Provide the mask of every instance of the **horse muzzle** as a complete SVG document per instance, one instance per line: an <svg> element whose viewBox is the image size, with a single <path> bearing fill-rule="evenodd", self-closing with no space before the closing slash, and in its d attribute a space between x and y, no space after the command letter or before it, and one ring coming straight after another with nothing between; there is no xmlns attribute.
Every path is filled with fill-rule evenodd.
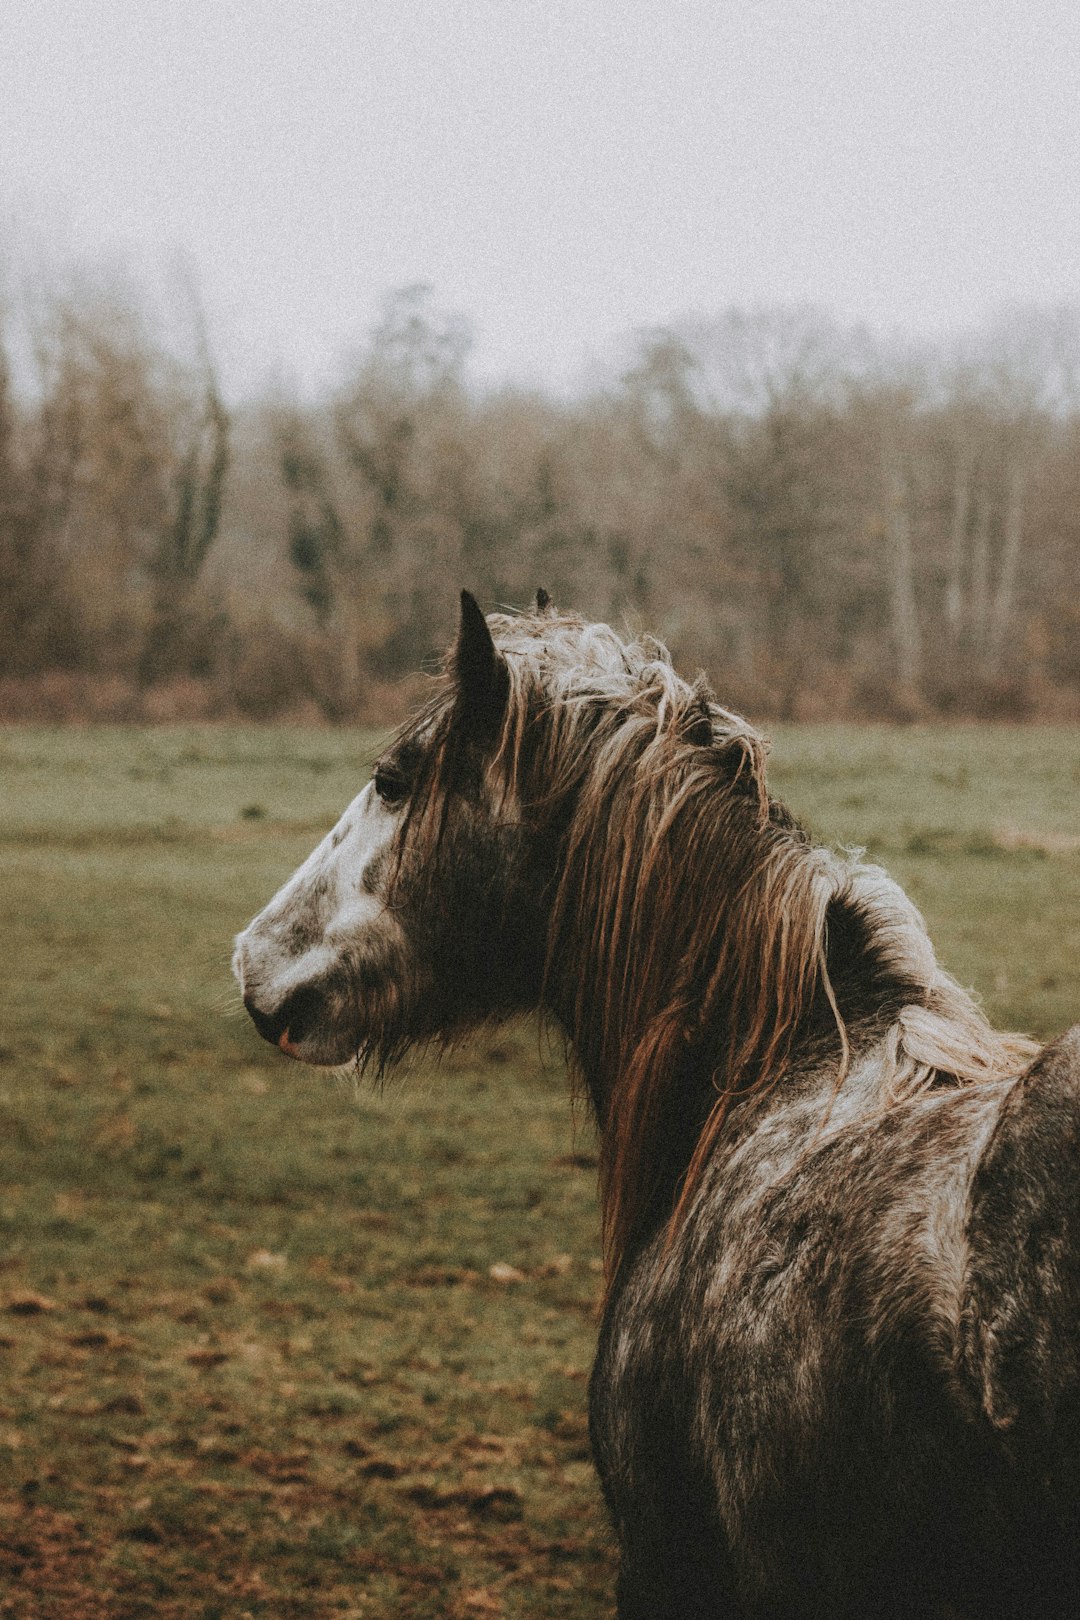
<svg viewBox="0 0 1080 1620"><path fill-rule="evenodd" d="M332 1066L347 1061L356 1051L355 1032L342 1028L341 996L334 991L333 975L327 975L325 961L287 964L284 973L262 938L247 931L238 938L232 967L241 989L244 1006L260 1036L289 1057L317 1065Z"/></svg>

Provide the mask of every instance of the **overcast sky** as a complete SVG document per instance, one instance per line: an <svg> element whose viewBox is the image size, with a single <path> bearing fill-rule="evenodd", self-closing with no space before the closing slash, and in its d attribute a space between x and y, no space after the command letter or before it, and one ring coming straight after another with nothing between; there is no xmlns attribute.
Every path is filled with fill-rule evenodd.
<svg viewBox="0 0 1080 1620"><path fill-rule="evenodd" d="M481 374L561 382L630 328L739 304L809 299L871 326L939 332L973 323L1008 300L1080 303L1080 0L0 0L0 225L25 250L119 259L153 276L185 254L197 269L231 389L246 387L276 365L310 385L327 375L365 331L385 290L421 280L474 325Z"/></svg>

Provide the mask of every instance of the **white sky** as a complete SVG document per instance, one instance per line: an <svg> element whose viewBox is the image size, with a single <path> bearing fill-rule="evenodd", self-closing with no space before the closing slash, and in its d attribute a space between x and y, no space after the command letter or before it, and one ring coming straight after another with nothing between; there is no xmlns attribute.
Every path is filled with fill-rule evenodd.
<svg viewBox="0 0 1080 1620"><path fill-rule="evenodd" d="M1005 301L1080 302L1080 0L0 0L0 223L23 254L28 240L85 258L111 257L158 276L182 253L196 266L229 385L239 390L278 366L309 385L332 373L390 288L423 280L474 324L480 373L561 382L628 329L735 304L811 299L843 318L934 333L974 323Z"/></svg>

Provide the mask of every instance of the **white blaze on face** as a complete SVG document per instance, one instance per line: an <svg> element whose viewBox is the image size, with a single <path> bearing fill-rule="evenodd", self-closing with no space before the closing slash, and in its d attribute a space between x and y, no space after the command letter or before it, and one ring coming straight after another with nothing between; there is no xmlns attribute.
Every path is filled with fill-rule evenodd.
<svg viewBox="0 0 1080 1620"><path fill-rule="evenodd" d="M365 937L381 926L397 929L380 893L380 858L387 850L404 815L404 807L387 808L370 782L304 863L237 938L232 964L247 1006L261 1032L292 1055L316 1062L342 1062L355 1052L362 1009L350 1006L342 988L349 982L348 961L364 951ZM289 1019L290 1005L295 1012L307 994L303 1018ZM298 1027L290 1035L290 1021Z"/></svg>

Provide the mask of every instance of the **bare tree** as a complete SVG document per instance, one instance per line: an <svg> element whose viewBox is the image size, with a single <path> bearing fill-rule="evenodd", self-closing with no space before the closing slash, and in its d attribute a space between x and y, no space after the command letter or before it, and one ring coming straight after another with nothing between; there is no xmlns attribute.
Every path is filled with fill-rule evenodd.
<svg viewBox="0 0 1080 1620"><path fill-rule="evenodd" d="M224 405L200 309L196 308L197 360L189 404L176 414L183 423L168 472L170 488L167 513L153 541L148 569L154 584L152 610L138 664L139 680L148 685L171 675L205 667L206 651L197 646L200 615L193 610L192 598L220 526L225 482L230 456L230 419Z"/></svg>
<svg viewBox="0 0 1080 1620"><path fill-rule="evenodd" d="M438 310L427 287L413 286L389 296L350 381L334 403L337 439L352 474L357 497L344 524L350 535L352 564L362 572L367 611L363 635L367 656L377 656L383 670L403 673L413 666L418 645L430 644L441 615L434 596L445 576L445 554L482 546L482 531L463 534L453 512L446 511L446 494L461 484L461 428L469 410L461 373L470 342L468 330L459 319ZM471 576L482 590L486 580Z"/></svg>
<svg viewBox="0 0 1080 1620"><path fill-rule="evenodd" d="M895 429L886 433L883 455L884 508L890 590L891 627L898 696L905 705L917 705L921 702L922 639L917 606L911 516L910 476Z"/></svg>

